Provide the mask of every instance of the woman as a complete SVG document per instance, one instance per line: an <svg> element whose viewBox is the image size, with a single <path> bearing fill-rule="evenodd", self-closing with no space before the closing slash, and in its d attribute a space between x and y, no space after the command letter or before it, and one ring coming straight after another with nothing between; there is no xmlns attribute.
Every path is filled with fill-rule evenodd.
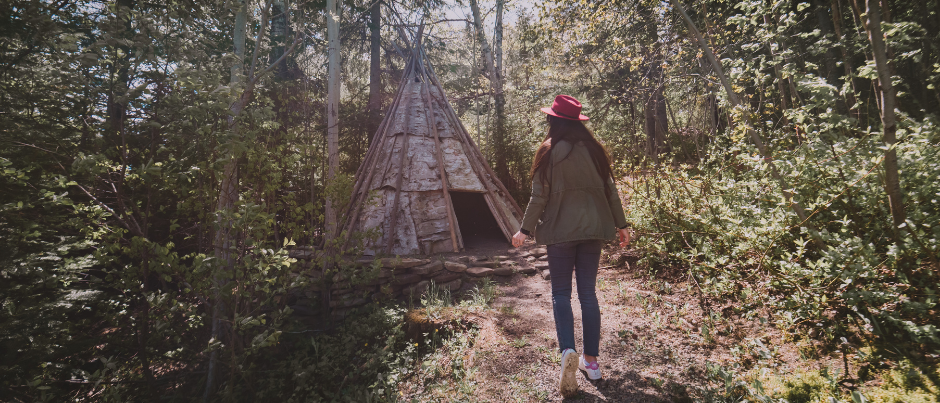
<svg viewBox="0 0 940 403"><path fill-rule="evenodd" d="M583 122L590 118L581 114L581 104L571 96L557 95L551 108L541 108L549 123L548 134L536 153L531 170L532 182L532 195L525 212L521 229L512 238L513 247L522 246L527 237L534 233L537 243L546 244L552 285L552 299L559 349L562 354L562 366L559 378L559 387L563 396L569 397L577 393L576 366L592 380L601 379L598 361L600 332L600 312L595 292L596 278L603 241L615 239L618 234L621 246L625 247L630 241L628 226L617 190L614 183L609 155ZM571 271L575 272L582 315L584 354L576 358L571 302Z"/></svg>

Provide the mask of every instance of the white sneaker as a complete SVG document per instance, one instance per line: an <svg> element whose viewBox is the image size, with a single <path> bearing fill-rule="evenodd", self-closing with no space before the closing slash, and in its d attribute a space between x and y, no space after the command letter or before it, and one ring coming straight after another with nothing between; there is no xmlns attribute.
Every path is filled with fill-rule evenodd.
<svg viewBox="0 0 940 403"><path fill-rule="evenodd" d="M574 397L578 391L578 385L576 375L576 359L577 353L572 349L565 349L562 354L561 365L561 369L559 377L559 389L562 396L567 398Z"/></svg>
<svg viewBox="0 0 940 403"><path fill-rule="evenodd" d="M601 372L599 368L599 362L588 363L584 360L583 356L579 356L579 369L585 372L588 379L593 380L597 380L602 378Z"/></svg>

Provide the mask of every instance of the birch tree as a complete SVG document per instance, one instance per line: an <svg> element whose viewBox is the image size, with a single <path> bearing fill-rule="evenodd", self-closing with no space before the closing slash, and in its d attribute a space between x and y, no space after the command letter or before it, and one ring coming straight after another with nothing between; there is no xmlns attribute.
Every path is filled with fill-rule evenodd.
<svg viewBox="0 0 940 403"><path fill-rule="evenodd" d="M370 33L370 53L369 86L368 115L369 122L367 128L368 143L371 144L372 138L377 130L380 123L381 109L381 92L382 88L381 77L381 7L381 3L377 1L372 6L370 13L370 21L369 25Z"/></svg>
<svg viewBox="0 0 940 403"><path fill-rule="evenodd" d="M884 35L881 28L881 9L880 0L866 0L866 8L867 20L866 27L871 45L878 76L879 94L881 98L881 118L883 134L883 141L887 149L884 162L885 172L885 186L889 201L893 221L896 228L906 221L898 169L898 160L895 147L897 130L895 110L896 104L896 94L892 81L891 72L887 55L887 47L884 41Z"/></svg>
<svg viewBox="0 0 940 403"><path fill-rule="evenodd" d="M339 16L337 12L337 0L328 0L326 7L328 46L328 73L327 96L327 142L328 168L326 181L327 187L335 181L338 167L338 138L339 132L338 121L340 90L339 63L340 53L339 30ZM337 237L337 226L336 207L333 200L335 195L328 191L326 195L325 206L325 235L324 240L327 257L324 261L324 273L328 273L332 265L331 256L334 251L333 244ZM324 297L322 302L325 310L329 308L329 288L325 287Z"/></svg>
<svg viewBox="0 0 940 403"><path fill-rule="evenodd" d="M477 0L470 0L474 26L477 38L483 54L485 67L487 72L494 98L495 103L496 123L493 138L496 164L495 171L500 181L509 188L515 188L513 180L509 175L506 157L504 150L506 134L505 99L501 74L496 65L492 49L488 43L483 28L483 22ZM497 31L501 38L501 19L497 19ZM498 0L497 6L500 10L499 14L501 18L501 8L504 0ZM497 49L501 49L501 45L497 45Z"/></svg>

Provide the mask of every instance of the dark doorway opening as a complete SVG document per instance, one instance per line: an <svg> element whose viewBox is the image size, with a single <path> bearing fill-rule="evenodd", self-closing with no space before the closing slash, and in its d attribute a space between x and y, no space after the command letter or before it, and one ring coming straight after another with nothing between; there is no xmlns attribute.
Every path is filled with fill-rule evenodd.
<svg viewBox="0 0 940 403"><path fill-rule="evenodd" d="M496 248L505 248L508 242L488 206L483 193L463 192L455 192L450 193L455 214L464 244L465 250Z"/></svg>

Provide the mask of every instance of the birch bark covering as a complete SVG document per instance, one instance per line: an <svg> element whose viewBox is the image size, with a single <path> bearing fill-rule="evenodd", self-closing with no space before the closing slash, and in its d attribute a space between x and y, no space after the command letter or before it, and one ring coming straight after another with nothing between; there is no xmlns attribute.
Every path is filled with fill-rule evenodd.
<svg viewBox="0 0 940 403"><path fill-rule="evenodd" d="M441 253L464 248L458 222L444 190L484 193L491 213L499 225L507 241L521 225L522 211L498 180L452 109L420 47L413 51L394 102L379 127L362 166L358 170L350 207L344 217L346 221L342 228L348 233L378 230L379 236L365 245L367 254L384 253L400 255Z"/></svg>

